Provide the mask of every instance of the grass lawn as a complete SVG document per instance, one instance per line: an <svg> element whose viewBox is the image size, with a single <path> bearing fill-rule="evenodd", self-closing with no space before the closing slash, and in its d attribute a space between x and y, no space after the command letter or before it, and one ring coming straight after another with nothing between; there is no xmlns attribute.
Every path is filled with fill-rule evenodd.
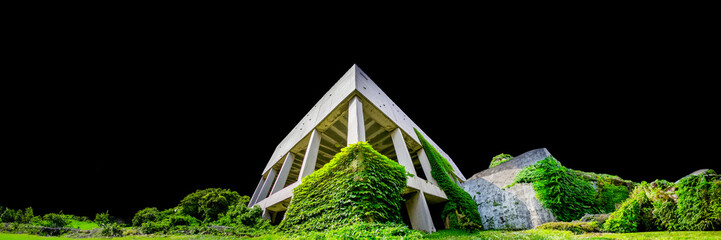
<svg viewBox="0 0 721 240"><path fill-rule="evenodd" d="M84 222L73 219L71 219L70 222L69 228L78 228L81 230L91 230L96 228L100 228L100 227L97 223L93 222Z"/></svg>
<svg viewBox="0 0 721 240"><path fill-rule="evenodd" d="M667 232L651 232L629 233L618 234L612 233L599 233L576 235L568 231L546 230L537 230L518 231L485 231L474 233L468 233L463 231L451 230L442 230L429 236L428 239L472 240L479 239L513 239L536 240L567 240L584 239L611 240L616 239L623 240L670 239L676 240L691 239L716 239L721 240L721 231L705 231L701 232L697 231Z"/></svg>
<svg viewBox="0 0 721 240"><path fill-rule="evenodd" d="M431 235L427 235L427 239L471 240L482 239L492 239L496 240L509 239L536 240L567 240L584 239L607 240L617 239L622 240L671 239L675 240L692 239L716 239L721 240L721 231L714 231L694 232L690 231L678 232L648 232L619 234L607 233L600 233L577 235L567 231L547 230L505 231L485 231L473 233L469 233L464 231L448 230L441 230ZM230 240L248 239L259 240L283 239L284 235L269 235L253 238L201 235L153 236L131 236L112 238L82 238L89 240L113 239L118 240L144 239L163 240ZM0 233L0 240L57 240L72 239L61 237L45 237L33 235Z"/></svg>
<svg viewBox="0 0 721 240"><path fill-rule="evenodd" d="M247 239L249 238L233 237L222 236L200 235L178 235L176 236L132 236L109 238L81 238L84 240L106 240L110 239L115 240L135 240L133 239L142 240L146 239L149 240L234 240ZM73 239L75 238L55 237L47 237L34 235L22 234L14 234L0 233L0 240L64 240ZM264 239L262 238L253 238L256 239Z"/></svg>

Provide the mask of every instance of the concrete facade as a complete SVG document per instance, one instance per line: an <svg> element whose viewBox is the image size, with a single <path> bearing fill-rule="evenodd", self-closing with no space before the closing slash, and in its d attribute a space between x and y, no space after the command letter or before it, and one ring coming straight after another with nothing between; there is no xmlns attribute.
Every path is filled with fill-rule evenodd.
<svg viewBox="0 0 721 240"><path fill-rule="evenodd" d="M447 197L432 177L428 159L413 129L418 129L425 137L449 162L455 171L450 174L454 181L461 183L467 180L450 157L426 134L357 66L353 65L287 135L276 148L261 175L261 180L248 206L259 205L264 211L264 216L270 218L287 209L292 197L292 189L299 185L302 179L327 163L345 146L360 141L367 141L379 152L403 165L414 177L409 178L404 194L412 228L433 233L435 230L428 206L447 201ZM420 172L425 176L417 176Z"/></svg>

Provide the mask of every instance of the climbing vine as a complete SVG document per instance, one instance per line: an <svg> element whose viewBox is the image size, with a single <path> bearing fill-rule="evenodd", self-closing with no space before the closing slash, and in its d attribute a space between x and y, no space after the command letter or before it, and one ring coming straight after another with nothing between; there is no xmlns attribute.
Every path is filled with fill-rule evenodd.
<svg viewBox="0 0 721 240"><path fill-rule="evenodd" d="M342 149L330 162L320 169L302 179L302 183L293 190L293 199L279 228L290 232L331 230L359 223L403 223L400 212L403 201L401 193L406 186L407 175L404 167L382 155L375 150L367 142L358 142Z"/></svg>
<svg viewBox="0 0 721 240"><path fill-rule="evenodd" d="M676 183L672 183L664 180L657 180L651 183L642 182L639 186L634 189L632 196L623 203L618 210L611 214L609 218L603 225L604 231L619 232L654 231L659 230L694 231L721 230L721 177L712 170L708 170L698 175L692 175L683 178Z"/></svg>
<svg viewBox="0 0 721 240"><path fill-rule="evenodd" d="M452 170L447 160L441 156L439 152L427 141L417 129L414 129L428 157L431 168L431 174L438 184L448 197L448 201L442 211L442 217L449 226L448 227L454 229L466 229L471 230L482 229L482 222L475 203L469 194L455 184L448 175Z"/></svg>

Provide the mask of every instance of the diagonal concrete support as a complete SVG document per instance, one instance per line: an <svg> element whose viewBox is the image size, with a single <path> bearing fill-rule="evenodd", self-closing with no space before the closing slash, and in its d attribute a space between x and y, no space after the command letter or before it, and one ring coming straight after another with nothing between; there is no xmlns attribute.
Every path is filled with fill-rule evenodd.
<svg viewBox="0 0 721 240"><path fill-rule="evenodd" d="M270 191L276 175L277 171L271 168L269 171L268 175L265 180L257 198L256 203L261 201L265 199L268 195L269 191Z"/></svg>
<svg viewBox="0 0 721 240"><path fill-rule="evenodd" d="M415 230L423 231L429 233L435 232L436 230L433 223L428 205L424 196L423 191L418 191L411 196L406 202L406 208L407 208L412 227Z"/></svg>
<svg viewBox="0 0 721 240"><path fill-rule="evenodd" d="M263 177L261 175L261 178L253 194L249 203L248 207L252 207L256 203L258 198L260 194L258 193L261 191L264 181Z"/></svg>
<svg viewBox="0 0 721 240"><path fill-rule="evenodd" d="M418 157L423 171L427 179L427 181L435 185L438 185L436 181L431 174L431 168L428 157L427 156L424 149L421 148L418 152Z"/></svg>
<svg viewBox="0 0 721 240"><path fill-rule="evenodd" d="M294 158L293 154L289 152L286 156L285 160L278 174L277 180L275 182L271 191L271 194L275 193L283 188L285 184L291 168L293 164Z"/></svg>
<svg viewBox="0 0 721 240"><path fill-rule="evenodd" d="M362 141L366 141L365 134L365 127L362 102L358 96L354 96L350 101L349 105L348 116L348 124L347 145L353 144Z"/></svg>
<svg viewBox="0 0 721 240"><path fill-rule="evenodd" d="M321 137L320 133L314 128L311 133L310 139L305 154L299 175L298 181L301 181L303 177L309 175L314 172L317 158L320 145Z"/></svg>
<svg viewBox="0 0 721 240"><path fill-rule="evenodd" d="M405 167L406 171L414 175L417 175L409 152L404 140L402 132L400 128L396 128L391 134L393 144L397 159L399 164Z"/></svg>

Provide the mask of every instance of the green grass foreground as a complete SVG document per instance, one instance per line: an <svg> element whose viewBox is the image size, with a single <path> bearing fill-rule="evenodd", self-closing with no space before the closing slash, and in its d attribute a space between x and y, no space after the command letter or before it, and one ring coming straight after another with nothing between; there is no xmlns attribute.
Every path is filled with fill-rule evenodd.
<svg viewBox="0 0 721 240"><path fill-rule="evenodd" d="M505 231L483 231L471 233L463 231L453 230L442 230L433 234L424 236L428 239L472 240L481 239L491 239L495 240L508 239L537 240L567 240L584 239L607 240L617 239L621 240L670 239L676 240L691 239L717 239L721 240L721 231L690 231L668 232L648 232L626 233L595 233L576 235L568 231L547 230ZM132 240L130 239L175 240L226 240L249 239L259 240L270 239L307 239L302 237L286 236L278 234L249 238L224 236L202 235L141 236L130 236L110 238L82 238L89 240L97 239ZM0 233L0 240L41 240L64 239L73 239L64 237L47 237L23 234L14 234Z"/></svg>

